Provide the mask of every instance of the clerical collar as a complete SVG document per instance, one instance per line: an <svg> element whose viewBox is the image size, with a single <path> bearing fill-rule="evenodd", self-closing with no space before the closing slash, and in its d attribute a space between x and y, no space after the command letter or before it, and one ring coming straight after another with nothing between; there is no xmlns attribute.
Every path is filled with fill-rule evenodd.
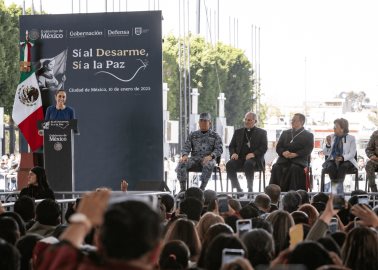
<svg viewBox="0 0 378 270"><path fill-rule="evenodd" d="M248 132L253 131L255 127L251 127L253 128L246 128L244 129Z"/></svg>

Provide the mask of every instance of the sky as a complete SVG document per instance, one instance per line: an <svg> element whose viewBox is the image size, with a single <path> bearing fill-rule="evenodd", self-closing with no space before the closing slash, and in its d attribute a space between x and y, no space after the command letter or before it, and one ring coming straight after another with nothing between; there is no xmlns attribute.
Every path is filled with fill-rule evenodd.
<svg viewBox="0 0 378 270"><path fill-rule="evenodd" d="M378 1L372 0L265 0L219 0L219 40L227 44L236 45L234 41L238 37L237 47L245 51L247 57L260 67L261 89L263 93L262 101L274 105L294 105L303 104L305 100L309 102L329 99L344 91L365 91L373 104L378 104L378 17L376 13L378 9ZM128 11L161 9L163 13L163 34L171 33L183 35L189 31L196 33L196 0L43 0L34 0L35 9L39 11L40 1L46 13L67 13L104 12L106 2L108 12L117 11ZM212 41L217 40L218 0L201 0L201 35ZM258 53L252 54L251 40L252 36L251 30L252 26L260 28L260 57L253 57ZM5 4L15 3L21 5L23 0L5 0ZM238 23L238 34L233 30L236 19ZM25 0L26 8L31 6L31 0Z"/></svg>

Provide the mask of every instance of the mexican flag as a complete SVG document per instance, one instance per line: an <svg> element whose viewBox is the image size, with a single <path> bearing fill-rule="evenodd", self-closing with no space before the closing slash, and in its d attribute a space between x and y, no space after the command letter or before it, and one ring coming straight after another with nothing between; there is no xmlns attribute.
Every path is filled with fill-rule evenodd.
<svg viewBox="0 0 378 270"><path fill-rule="evenodd" d="M43 137L38 134L37 122L44 119L42 105L42 100L35 72L32 70L30 62L30 49L32 45L28 40L28 36L26 33L26 41L21 43L21 57L20 68L21 72L20 81L16 91L12 113L12 117L27 141L32 151L35 151L43 145Z"/></svg>

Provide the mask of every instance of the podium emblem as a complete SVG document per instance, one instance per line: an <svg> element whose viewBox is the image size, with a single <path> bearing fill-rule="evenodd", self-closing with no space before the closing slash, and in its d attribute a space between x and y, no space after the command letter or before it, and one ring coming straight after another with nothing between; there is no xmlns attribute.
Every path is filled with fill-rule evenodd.
<svg viewBox="0 0 378 270"><path fill-rule="evenodd" d="M54 145L54 150L57 151L61 151L63 147L62 143L58 142L57 141Z"/></svg>

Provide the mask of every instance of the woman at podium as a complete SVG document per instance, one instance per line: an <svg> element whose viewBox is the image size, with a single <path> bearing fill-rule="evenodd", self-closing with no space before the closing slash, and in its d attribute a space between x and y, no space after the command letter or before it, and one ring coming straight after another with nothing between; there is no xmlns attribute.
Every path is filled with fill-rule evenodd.
<svg viewBox="0 0 378 270"><path fill-rule="evenodd" d="M75 119L75 113L73 108L65 105L66 101L66 94L65 90L61 89L56 91L55 96L56 105L49 106L46 111L45 120L58 120L62 121Z"/></svg>
<svg viewBox="0 0 378 270"><path fill-rule="evenodd" d="M49 198L55 200L55 196L49 185L44 168L37 166L36 166L29 171L28 180L28 186L23 188L20 193L20 197L26 195L36 199L45 199Z"/></svg>

